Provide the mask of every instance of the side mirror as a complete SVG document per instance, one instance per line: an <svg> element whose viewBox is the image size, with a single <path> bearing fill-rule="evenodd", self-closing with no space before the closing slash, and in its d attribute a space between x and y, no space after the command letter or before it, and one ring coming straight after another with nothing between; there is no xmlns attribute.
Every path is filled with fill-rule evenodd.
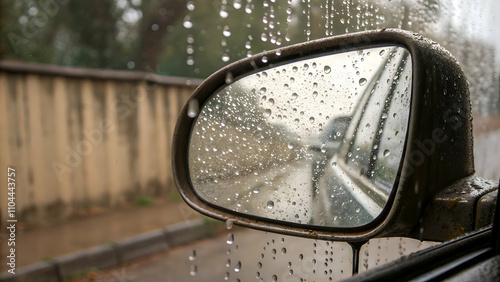
<svg viewBox="0 0 500 282"><path fill-rule="evenodd" d="M473 174L471 119L468 89L464 74L453 57L445 50L419 35L397 30L358 33L318 40L288 47L247 58L219 70L198 87L181 113L175 130L173 148L173 172L179 191L186 202L201 213L223 220L231 219L244 226L291 235L331 240L362 241L375 236L408 235L416 228L426 205L433 196L451 183Z"/></svg>

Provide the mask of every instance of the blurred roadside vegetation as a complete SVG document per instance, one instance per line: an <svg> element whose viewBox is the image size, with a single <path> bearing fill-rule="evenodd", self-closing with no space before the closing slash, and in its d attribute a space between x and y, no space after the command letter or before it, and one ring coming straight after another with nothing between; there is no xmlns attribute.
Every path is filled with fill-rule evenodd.
<svg viewBox="0 0 500 282"><path fill-rule="evenodd" d="M470 82L474 112L483 115L500 113L500 99L498 95L500 80L495 62L495 47L500 48L471 35L469 21L458 22L456 17L467 18L465 8L457 8L443 0L385 1L355 0L348 1L334 0L293 0L283 1L219 0L213 1L195 0L102 0L72 1L68 0L3 0L0 9L0 59L88 68L127 70L142 70L170 76L205 78L218 69L231 62L249 55L313 39L359 31L386 28L399 28L418 32L437 41L455 55L465 70Z"/></svg>

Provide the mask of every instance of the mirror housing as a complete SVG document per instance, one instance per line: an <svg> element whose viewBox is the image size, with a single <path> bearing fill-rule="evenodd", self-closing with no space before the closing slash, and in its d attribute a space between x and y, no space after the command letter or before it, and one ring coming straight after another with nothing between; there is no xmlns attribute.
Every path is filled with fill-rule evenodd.
<svg viewBox="0 0 500 282"><path fill-rule="evenodd" d="M237 225L290 235L312 238L352 242L365 241L373 237L392 236L418 236L419 223L426 207L435 195L453 183L473 174L472 120L468 86L465 75L452 55L437 44L417 34L399 30L388 30L361 32L311 41L256 55L231 64L213 74L197 88L181 112L174 132L172 152L172 166L176 184L183 199L194 209L206 215L222 220L232 219ZM389 197L387 205L376 219L369 224L357 227L342 228L300 225L252 216L224 209L202 200L193 189L189 173L188 154L190 137L199 108L214 94L227 85L246 76L281 64L338 52L343 52L390 45L404 47L410 52L413 65L409 122L404 149L397 180Z"/></svg>

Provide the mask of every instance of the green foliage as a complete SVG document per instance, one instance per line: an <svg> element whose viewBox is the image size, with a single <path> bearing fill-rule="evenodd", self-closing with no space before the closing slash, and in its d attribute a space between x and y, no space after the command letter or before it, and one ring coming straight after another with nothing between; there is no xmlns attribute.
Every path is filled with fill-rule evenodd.
<svg viewBox="0 0 500 282"><path fill-rule="evenodd" d="M149 197L141 196L134 201L134 205L139 206L150 206L154 204L154 203L153 199Z"/></svg>
<svg viewBox="0 0 500 282"><path fill-rule="evenodd" d="M242 7L235 6L236 1L172 0L90 0L86 1L34 0L3 0L0 6L0 59L89 68L128 70L141 70L171 76L204 78L229 63L250 55L309 40L359 31L386 28L399 28L418 32L437 41L453 53L464 68L470 82L473 100L479 100L473 107L474 112L499 112L500 102L498 98L498 75L495 71L494 48L462 31L472 28L467 26L471 21L458 22L450 11L465 13L467 8L456 10L454 5L442 3L438 0L418 0L397 2L356 0L347 1L327 0L262 1L241 1ZM224 10L228 15L220 16ZM485 77L488 72L492 77ZM475 69L480 65L482 70Z"/></svg>
<svg viewBox="0 0 500 282"><path fill-rule="evenodd" d="M175 192L172 192L170 196L170 200L174 202L182 202L182 198L180 194L179 195L178 191L173 191Z"/></svg>

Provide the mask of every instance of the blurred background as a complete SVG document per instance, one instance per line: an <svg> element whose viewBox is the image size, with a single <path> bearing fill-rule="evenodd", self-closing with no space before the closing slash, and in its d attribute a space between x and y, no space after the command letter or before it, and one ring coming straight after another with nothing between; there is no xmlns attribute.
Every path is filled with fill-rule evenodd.
<svg viewBox="0 0 500 282"><path fill-rule="evenodd" d="M138 227L150 214L134 219L131 214L140 214L135 210L121 219L109 217L103 221L102 226L116 225L118 236L103 235L93 243L81 243L80 248L101 244L136 232L198 217L179 199L170 170L170 148L173 129L179 111L197 85L216 70L234 61L260 52L314 39L365 30L388 28L399 28L420 33L438 42L455 56L464 70L469 81L474 122L474 150L477 175L494 179L500 176L500 58L500 5L498 1L406 0L371 1L367 0L294 0L282 1L220 0L214 1L190 0L95 0L81 1L59 0L3 0L0 6L0 168L5 171L10 166L17 169L16 214L24 231L54 225L95 214L103 217L119 210L153 206L160 220L147 223L143 229ZM0 213L3 225L6 219L7 192L0 194ZM67 252L41 250L30 262ZM122 229L125 224L135 230L128 233ZM0 183L6 183L6 175L1 172Z"/></svg>

